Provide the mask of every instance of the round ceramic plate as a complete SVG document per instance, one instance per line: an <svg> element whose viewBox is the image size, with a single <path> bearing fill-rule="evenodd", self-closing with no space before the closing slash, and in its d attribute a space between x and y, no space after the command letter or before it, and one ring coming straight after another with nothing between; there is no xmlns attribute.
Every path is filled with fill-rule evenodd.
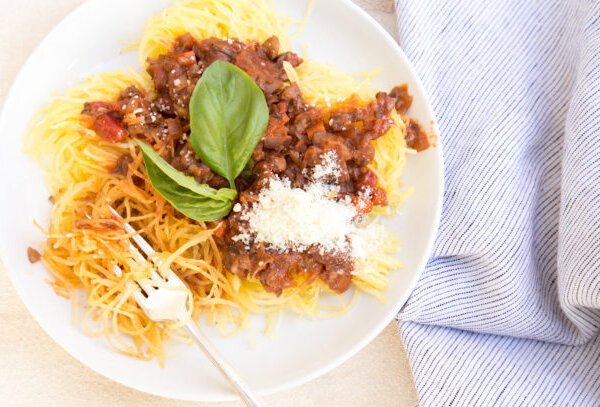
<svg viewBox="0 0 600 407"><path fill-rule="evenodd" d="M32 223L34 219L44 225L48 224L50 208L41 170L22 151L21 136L35 111L46 103L50 95L82 81L88 74L130 65L137 68L136 53L119 54L123 46L120 40L134 40L140 38L146 18L169 6L170 0L93 0L86 2L67 17L43 40L23 67L8 95L0 122L1 149L0 154L0 248L3 262L16 289L32 315L53 339L72 355L94 370L122 384L145 392L177 399L204 401L230 400L236 396L199 349L181 344L171 346L172 357L162 369L156 361L144 362L118 354L101 338L92 338L85 334L80 326L72 323L72 303L55 295L46 281L49 277L41 264L29 264L25 248L39 245L44 238ZM399 232L402 242L398 255L405 267L391 273L385 304L363 293L356 304L346 315L328 320L300 319L292 315L285 315L276 338L262 335L265 319L258 317L252 319L254 346L246 333L225 339L214 329L204 328L216 346L260 394L267 394L295 386L325 373L349 358L369 342L389 323L408 297L423 269L430 252L440 217L443 183L441 145L409 158L403 182L416 186L416 191L397 216L386 224ZM393 38L363 11L348 0L317 1L307 25L296 45L306 44L312 58L335 65L347 71L357 71L381 68L381 74L373 86L386 91L406 81L414 98L410 113L437 134L434 117L425 92L413 68ZM275 5L280 12L300 20L304 14L308 0L278 0Z"/></svg>

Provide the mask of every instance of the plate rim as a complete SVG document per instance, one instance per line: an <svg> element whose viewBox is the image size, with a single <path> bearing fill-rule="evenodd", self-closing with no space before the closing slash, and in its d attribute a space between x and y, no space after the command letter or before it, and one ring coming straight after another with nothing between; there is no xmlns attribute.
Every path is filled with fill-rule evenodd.
<svg viewBox="0 0 600 407"><path fill-rule="evenodd" d="M442 210L444 187L444 160L437 119L428 94L416 70L396 40L392 36L377 20L361 7L350 0L338 0L343 6L352 10L371 23L382 39L391 46L401 55L421 94L425 96L424 102L427 113L433 120L430 126L432 133L436 135L438 141L435 147L439 162L437 174L437 191L436 202L433 214L433 228L428 238L424 253L417 265L416 270L409 282L404 295L397 298L391 311L386 314L374 328L350 349L312 372L280 384L267 387L258 393L262 395L269 395L291 389L315 379L331 371L354 356L382 332L385 327L392 321L409 298L422 274L431 255L434 243L438 233ZM3 265L10 282L29 313L37 323L52 340L72 357L91 370L112 381L141 392L175 400L191 401L218 402L232 401L238 399L232 392L230 396L205 397L201 399L193 397L177 397L160 391L153 391L133 383L113 378L109 374L99 370L67 348L62 345L52 327L42 322L43 318L36 312L29 299L22 295L13 276L14 271L2 260L5 256L3 248L0 244L0 261ZM103 0L88 0L77 6L61 19L44 37L34 48L18 71L9 90L6 94L0 115L0 129L3 129L7 120L7 107L15 97L16 84L22 81L23 73L34 57L41 52L49 37L53 35L64 22L72 18L86 8ZM2 223L0 218L0 228Z"/></svg>

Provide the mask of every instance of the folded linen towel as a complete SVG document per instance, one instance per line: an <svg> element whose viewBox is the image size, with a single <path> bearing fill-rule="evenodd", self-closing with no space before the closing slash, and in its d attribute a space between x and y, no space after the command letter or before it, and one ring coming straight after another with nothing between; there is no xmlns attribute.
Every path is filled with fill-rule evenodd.
<svg viewBox="0 0 600 407"><path fill-rule="evenodd" d="M430 96L438 119L445 160L445 190L442 220L432 258L410 299L397 317L415 379L421 406L600 406L600 2L592 0L398 0L396 4L401 46L418 71Z"/></svg>

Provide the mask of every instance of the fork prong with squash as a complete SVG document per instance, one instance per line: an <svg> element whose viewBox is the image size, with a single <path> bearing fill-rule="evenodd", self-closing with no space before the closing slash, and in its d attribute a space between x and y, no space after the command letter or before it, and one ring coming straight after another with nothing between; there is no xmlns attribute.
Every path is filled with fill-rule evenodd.
<svg viewBox="0 0 600 407"><path fill-rule="evenodd" d="M232 385L246 405L257 407L261 405L258 398L243 379L225 359L193 321L189 317L189 305L190 291L184 282L169 268L167 276L161 276L153 267L150 271L150 278L136 281L141 289L134 293L134 298L150 319L157 322L164 321L184 322L183 327L193 340L204 352L214 365ZM108 207L115 217L123 222L124 228L138 247L129 242L129 248L134 255L135 260L144 263L154 262L154 267L160 267L161 263L157 258L155 250L130 224L126 222L114 208ZM145 254L140 253L137 247Z"/></svg>

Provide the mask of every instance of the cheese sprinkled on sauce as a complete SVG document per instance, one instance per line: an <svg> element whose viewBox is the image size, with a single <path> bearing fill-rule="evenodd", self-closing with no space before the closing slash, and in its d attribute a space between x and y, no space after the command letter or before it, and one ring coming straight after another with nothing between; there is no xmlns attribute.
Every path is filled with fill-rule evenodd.
<svg viewBox="0 0 600 407"><path fill-rule="evenodd" d="M252 242L265 244L267 248L282 253L293 251L304 252L317 245L321 254L325 251L350 257L358 261L367 257L382 243L385 233L383 227L377 223L357 225L361 218L350 198L335 200L338 190L334 185L316 182L306 185L304 189L292 187L288 179L271 179L268 186L260 191L257 202L243 209L236 204L233 212L242 212L241 219L247 222L248 226L243 232L233 237L233 241L240 241L249 246ZM355 270L355 272L368 272L368 270Z"/></svg>
<svg viewBox="0 0 600 407"><path fill-rule="evenodd" d="M314 183L307 185L306 189L296 188L291 187L289 180L271 179L268 187L260 192L256 203L242 214L242 219L248 222L249 230L235 237L248 245L253 236L255 241L264 243L270 248L280 252L295 251L306 251L313 245L319 245L325 250L333 252L347 252L350 248L346 238L355 228L353 220L357 214L355 207L345 201L336 201L330 198L338 193L334 186L322 183Z"/></svg>
<svg viewBox="0 0 600 407"><path fill-rule="evenodd" d="M341 174L341 170L338 164L338 157L336 151L330 150L321 156L321 162L314 167L312 171L312 176L313 180L318 181L336 181L340 178Z"/></svg>

